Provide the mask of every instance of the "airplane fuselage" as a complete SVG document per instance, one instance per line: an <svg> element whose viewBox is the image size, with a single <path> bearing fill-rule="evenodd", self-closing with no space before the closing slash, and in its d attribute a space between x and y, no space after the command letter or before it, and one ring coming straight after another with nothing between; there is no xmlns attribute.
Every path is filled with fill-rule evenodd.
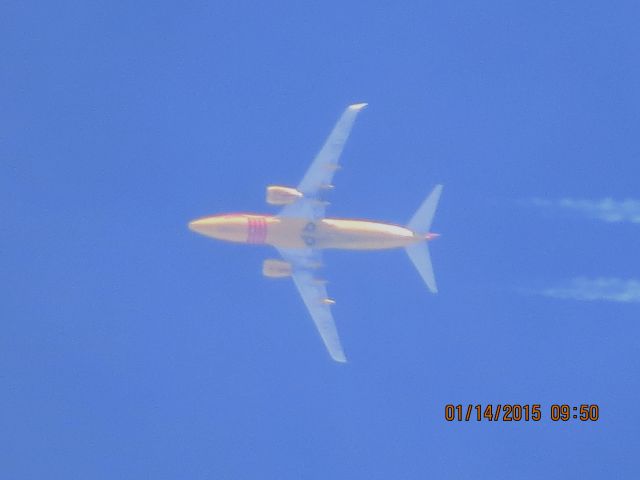
<svg viewBox="0 0 640 480"><path fill-rule="evenodd" d="M418 234L404 227L387 223L350 219L324 218L312 223L308 219L244 213L211 216L200 218L189 223L190 229L206 236L232 242L252 244L266 244L281 248L301 248L310 247L320 249L374 250L405 247L411 244L435 238L437 234Z"/></svg>

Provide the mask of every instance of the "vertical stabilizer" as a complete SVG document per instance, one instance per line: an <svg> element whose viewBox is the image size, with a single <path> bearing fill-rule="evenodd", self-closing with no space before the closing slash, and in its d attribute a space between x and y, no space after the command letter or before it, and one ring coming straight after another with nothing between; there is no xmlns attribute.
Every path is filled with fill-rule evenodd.
<svg viewBox="0 0 640 480"><path fill-rule="evenodd" d="M429 230L431 226L442 190L443 185L437 185L425 200L414 215L409 222L408 227L416 234L425 236L425 241L407 246L405 249L410 259L416 268L429 289L433 293L437 293L438 291L429 252L427 241L432 238L429 234Z"/></svg>

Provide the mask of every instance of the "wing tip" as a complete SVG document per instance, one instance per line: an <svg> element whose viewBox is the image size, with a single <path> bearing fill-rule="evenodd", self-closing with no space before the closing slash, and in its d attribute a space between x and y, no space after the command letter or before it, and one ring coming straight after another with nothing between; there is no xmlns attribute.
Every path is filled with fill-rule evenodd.
<svg viewBox="0 0 640 480"><path fill-rule="evenodd" d="M350 110L359 111L366 107L369 104L365 102L361 102L363 103L359 103L353 104L348 107Z"/></svg>
<svg viewBox="0 0 640 480"><path fill-rule="evenodd" d="M344 354L345 353L339 353L341 354L332 355L332 358L335 362L345 364L347 363L347 360Z"/></svg>

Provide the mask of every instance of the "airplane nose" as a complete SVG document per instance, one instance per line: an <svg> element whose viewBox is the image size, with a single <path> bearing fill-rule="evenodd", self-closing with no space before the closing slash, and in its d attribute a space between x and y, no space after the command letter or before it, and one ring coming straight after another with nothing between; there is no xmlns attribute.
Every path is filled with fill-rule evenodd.
<svg viewBox="0 0 640 480"><path fill-rule="evenodd" d="M198 233L203 233L204 221L201 219L197 220L189 221L188 228L191 230Z"/></svg>
<svg viewBox="0 0 640 480"><path fill-rule="evenodd" d="M433 240L439 237L441 235L437 233L428 233L425 238L428 240Z"/></svg>
<svg viewBox="0 0 640 480"><path fill-rule="evenodd" d="M188 228L193 231L205 236L222 240L241 242L247 241L248 224L247 219L241 215L218 215L199 218L188 223Z"/></svg>

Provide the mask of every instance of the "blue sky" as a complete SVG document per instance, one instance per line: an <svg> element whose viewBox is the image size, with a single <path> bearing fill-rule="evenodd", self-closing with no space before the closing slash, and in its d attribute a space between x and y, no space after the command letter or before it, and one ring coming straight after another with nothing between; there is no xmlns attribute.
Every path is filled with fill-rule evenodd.
<svg viewBox="0 0 640 480"><path fill-rule="evenodd" d="M182 478L635 478L640 472L637 399L640 392L638 224L627 207L638 203L640 78L638 2L350 2L268 2L7 2L0 7L2 67L0 162L2 285L0 352L0 478ZM275 212L263 202L266 184L296 185L346 104L369 101L354 127L331 198L330 214L405 223L435 183L446 184L433 230L443 234L431 248L441 293L431 297L403 252L327 252L326 261L337 324L350 363L341 366L330 361L291 282L262 279L261 262L276 251L215 242L187 231L186 222L198 216L233 211ZM539 423L444 422L446 403L542 403L545 419ZM596 423L550 422L548 409L552 403L599 403L601 419ZM628 209L614 219L601 208L605 200Z"/></svg>

